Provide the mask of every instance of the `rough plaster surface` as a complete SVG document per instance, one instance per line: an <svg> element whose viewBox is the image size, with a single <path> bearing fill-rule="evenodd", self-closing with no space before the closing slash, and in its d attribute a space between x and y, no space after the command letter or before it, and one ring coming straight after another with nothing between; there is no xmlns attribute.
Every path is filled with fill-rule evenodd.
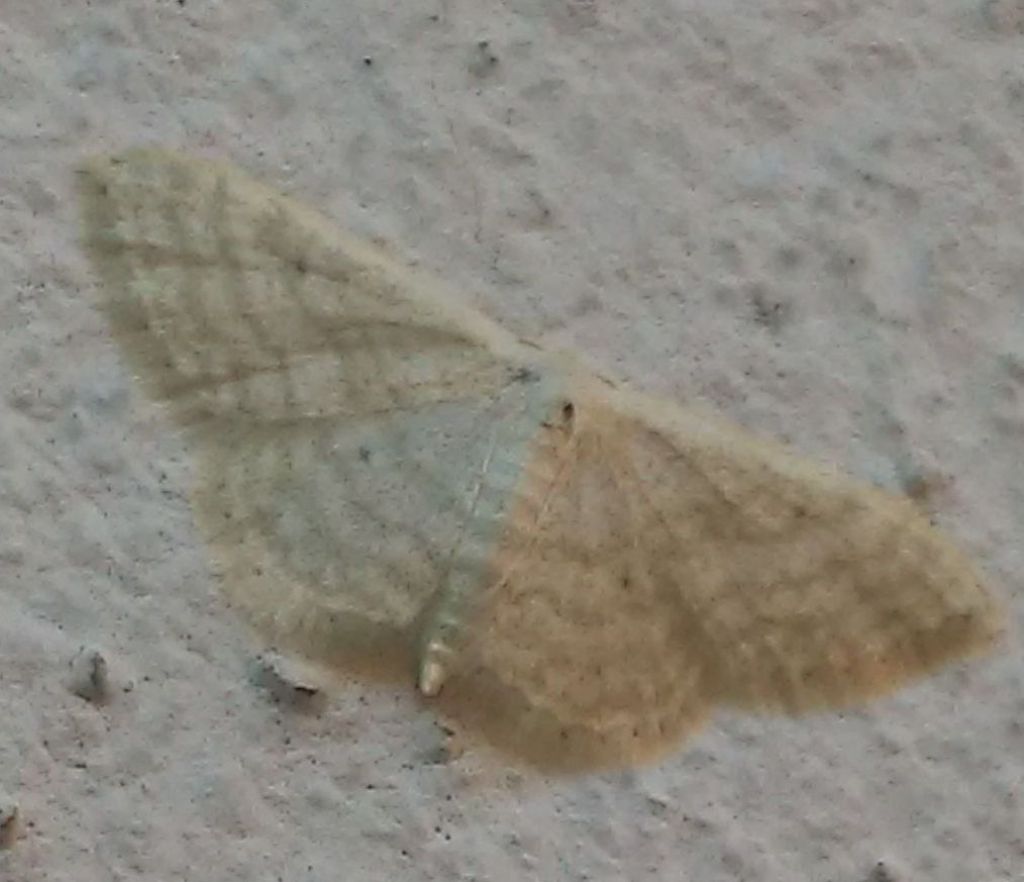
<svg viewBox="0 0 1024 882"><path fill-rule="evenodd" d="M798 720L722 718L678 756L631 773L545 781L471 748L459 754L409 691L339 683L314 711L280 700L252 672L260 646L224 606L185 499L191 462L168 423L135 389L95 306L94 281L79 249L71 170L84 155L149 141L231 160L435 273L516 331L579 350L602 369L649 391L716 406L737 420L882 485L912 491L974 556L1010 603L1018 631L1024 581L1024 288L1024 9L1019 0L878 3L525 2L349 3L38 3L2 0L0 14L0 794L18 805L19 837L0 856L0 880L624 879L1011 880L1024 868L1024 666L1016 640L990 661L955 669L863 711ZM83 646L105 658L106 700L82 699L69 682Z"/></svg>

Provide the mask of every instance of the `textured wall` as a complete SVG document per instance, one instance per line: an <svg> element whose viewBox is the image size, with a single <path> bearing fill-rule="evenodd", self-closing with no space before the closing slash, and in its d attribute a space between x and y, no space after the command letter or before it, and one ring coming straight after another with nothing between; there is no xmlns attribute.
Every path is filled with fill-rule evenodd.
<svg viewBox="0 0 1024 882"><path fill-rule="evenodd" d="M185 499L191 463L170 423L136 391L96 308L95 282L78 247L72 169L85 155L149 141L230 159L446 280L516 332L569 348L636 387L705 404L888 488L911 491L962 543L1019 611L1024 567L1024 255L1024 11L1019 0L879 3L522 2L352 3L38 3L4 0L0 31L0 789L20 807L21 835L0 857L1 879L203 879L755 880L1016 879L1024 862L1024 665L1013 640L999 657L944 674L869 709L799 721L721 717L682 753L638 772L549 781L452 745L411 693L357 682L338 687L312 712L271 689L254 659L260 648L222 601ZM86 700L97 674L81 646L97 647L106 661L107 701Z"/></svg>

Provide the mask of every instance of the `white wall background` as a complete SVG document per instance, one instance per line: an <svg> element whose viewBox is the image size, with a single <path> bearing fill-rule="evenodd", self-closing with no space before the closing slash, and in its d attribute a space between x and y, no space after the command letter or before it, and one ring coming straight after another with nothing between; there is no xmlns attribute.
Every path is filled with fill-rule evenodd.
<svg viewBox="0 0 1024 882"><path fill-rule="evenodd" d="M652 392L714 405L747 425L885 486L921 491L939 523L959 537L1019 614L1024 590L1024 15L1022 0L892 0L869 4L832 0L552 0L150 2L0 0L0 788L21 805L22 837L0 857L1 880L594 880L818 880L822 882L1012 880L1024 871L1024 665L1016 641L991 660L953 670L862 711L798 721L724 718L660 766L620 774L547 782L473 752L446 755L436 719L408 693L351 683L316 717L275 706L246 674L257 644L220 601L185 500L190 464L171 425L135 389L94 306L93 280L78 248L71 170L84 155L150 141L232 160L433 271L519 333L577 349L607 372ZM103 647L116 691L100 708L69 693L65 664L82 643Z"/></svg>

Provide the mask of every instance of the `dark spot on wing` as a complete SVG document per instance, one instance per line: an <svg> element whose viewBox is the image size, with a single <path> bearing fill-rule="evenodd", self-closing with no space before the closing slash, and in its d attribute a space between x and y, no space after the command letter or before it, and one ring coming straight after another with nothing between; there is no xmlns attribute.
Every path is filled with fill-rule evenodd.
<svg viewBox="0 0 1024 882"><path fill-rule="evenodd" d="M535 383L540 380L540 376L538 372L531 368L524 366L516 368L512 376L512 382L523 383Z"/></svg>

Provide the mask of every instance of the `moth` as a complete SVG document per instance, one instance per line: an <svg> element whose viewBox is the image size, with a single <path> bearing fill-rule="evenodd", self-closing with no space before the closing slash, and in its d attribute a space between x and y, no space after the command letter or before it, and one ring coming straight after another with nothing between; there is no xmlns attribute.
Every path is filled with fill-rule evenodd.
<svg viewBox="0 0 1024 882"><path fill-rule="evenodd" d="M857 482L720 420L624 389L572 359L519 339L415 271L234 168L150 148L85 162L78 174L86 247L102 280L102 304L116 339L144 387L182 425L197 458L193 507L228 598L268 642L317 662L388 677L407 676L442 711L527 760L552 766L619 766L660 756L699 729L716 707L794 713L838 707L884 694L951 661L990 649L1003 631L1003 610L966 557L909 500Z"/></svg>

